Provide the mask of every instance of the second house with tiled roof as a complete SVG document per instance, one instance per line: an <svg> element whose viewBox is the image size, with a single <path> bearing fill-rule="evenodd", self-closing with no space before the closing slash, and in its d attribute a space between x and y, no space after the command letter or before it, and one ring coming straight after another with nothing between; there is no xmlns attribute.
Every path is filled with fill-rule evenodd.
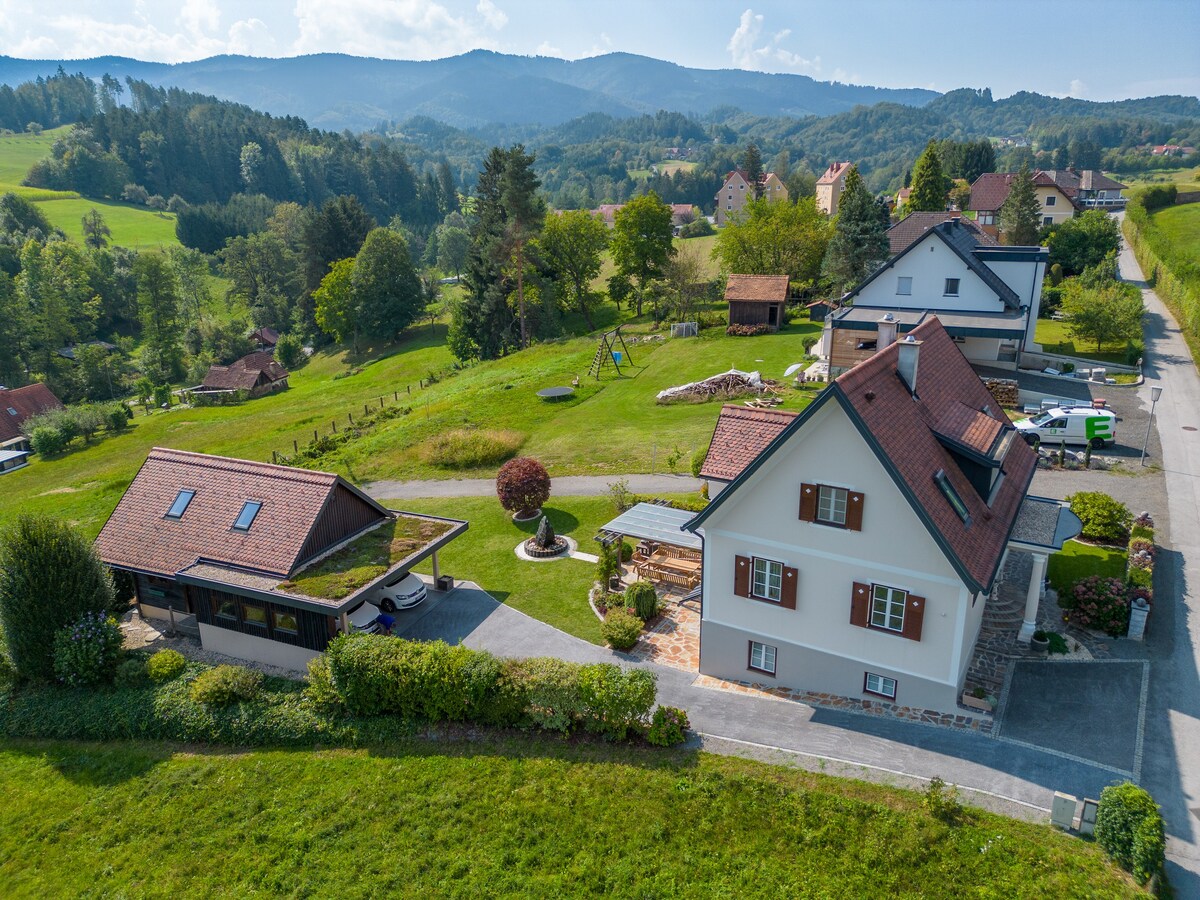
<svg viewBox="0 0 1200 900"><path fill-rule="evenodd" d="M728 173L721 188L715 196L715 221L718 227L724 226L736 216L748 202L756 198L756 187L745 170L735 169ZM770 201L786 201L789 195L788 190L778 175L772 172L763 174L757 186L758 191L763 199Z"/></svg>
<svg viewBox="0 0 1200 900"><path fill-rule="evenodd" d="M1023 441L935 317L840 377L799 415L724 408L701 474L727 485L685 528L704 537L699 672L722 679L951 713L957 709L985 609L1008 548L1030 550L1036 559L1026 612L1032 634L1046 558L1079 524L1059 502L1026 497L1037 456Z"/></svg>

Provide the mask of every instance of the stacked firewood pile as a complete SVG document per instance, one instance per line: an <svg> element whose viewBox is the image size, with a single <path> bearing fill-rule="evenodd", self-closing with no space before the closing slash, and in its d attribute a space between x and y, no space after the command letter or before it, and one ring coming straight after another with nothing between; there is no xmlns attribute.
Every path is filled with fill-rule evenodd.
<svg viewBox="0 0 1200 900"><path fill-rule="evenodd" d="M995 399L1004 408L1016 408L1020 406L1019 395L1019 386L1017 381L1009 379L991 378L984 378L984 383Z"/></svg>
<svg viewBox="0 0 1200 900"><path fill-rule="evenodd" d="M780 382L761 378L758 372L749 373L732 370L701 381L667 389L661 392L657 398L659 403L667 403L677 401L702 401L710 399L736 397L751 393L760 394L772 394L778 387Z"/></svg>

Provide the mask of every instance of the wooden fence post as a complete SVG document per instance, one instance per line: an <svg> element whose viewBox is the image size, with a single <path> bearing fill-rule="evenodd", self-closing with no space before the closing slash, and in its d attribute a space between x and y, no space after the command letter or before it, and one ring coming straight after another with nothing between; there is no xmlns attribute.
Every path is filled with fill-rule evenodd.
<svg viewBox="0 0 1200 900"><path fill-rule="evenodd" d="M348 414L348 419L350 424L352 425L353 423L352 412Z"/></svg>
<svg viewBox="0 0 1200 900"><path fill-rule="evenodd" d="M332 428L334 435L335 433L336 435L337 431L336 421L331 421Z"/></svg>
<svg viewBox="0 0 1200 900"><path fill-rule="evenodd" d="M298 453L298 441L294 439L293 441L294 453Z"/></svg>

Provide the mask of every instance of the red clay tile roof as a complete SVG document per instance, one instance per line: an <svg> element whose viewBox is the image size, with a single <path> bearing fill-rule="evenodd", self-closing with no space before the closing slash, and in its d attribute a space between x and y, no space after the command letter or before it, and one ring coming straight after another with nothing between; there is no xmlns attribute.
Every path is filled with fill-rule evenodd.
<svg viewBox="0 0 1200 900"><path fill-rule="evenodd" d="M973 233L978 243L982 245L997 246L998 242L988 234L973 220L959 212L951 211L917 211L910 214L887 230L890 246L890 252L893 256L902 252L921 237L931 228L940 223L957 219Z"/></svg>
<svg viewBox="0 0 1200 900"><path fill-rule="evenodd" d="M200 388L211 390L251 390L259 381L264 374L268 383L277 381L287 378L289 373L274 358L270 352L258 351L244 357L227 366L211 366Z"/></svg>
<svg viewBox="0 0 1200 900"><path fill-rule="evenodd" d="M983 173L971 184L971 194L969 209L975 211L997 211L1010 193L1014 173Z"/></svg>
<svg viewBox="0 0 1200 900"><path fill-rule="evenodd" d="M152 450L95 541L100 558L110 565L170 577L201 559L287 577L302 562L301 553L321 513L336 490L350 491L383 520L387 511L332 474L157 447ZM237 531L232 527L247 499L263 503L248 531ZM186 489L196 492L180 518L165 517L180 491Z"/></svg>
<svg viewBox="0 0 1200 900"><path fill-rule="evenodd" d="M798 414L792 411L755 409L728 403L722 407L704 463L700 472L700 477L731 481L771 443Z"/></svg>
<svg viewBox="0 0 1200 900"><path fill-rule="evenodd" d="M956 400L948 404L933 427L937 433L985 455L989 455L1004 427L1005 423L982 411Z"/></svg>
<svg viewBox="0 0 1200 900"><path fill-rule="evenodd" d="M731 274L728 278L725 296L725 301L786 301L788 290L788 277L784 275L753 275Z"/></svg>
<svg viewBox="0 0 1200 900"><path fill-rule="evenodd" d="M1009 427L998 405L935 316L909 333L920 342L916 401L895 371L900 345L895 343L837 378L832 389L840 391L893 468L896 477L958 568L983 589L990 588L1036 465L1036 454L1023 441L1011 440L1001 469L1005 474L990 508L937 437L938 425L947 422L962 428L963 435L981 441L992 429ZM943 471L970 514L969 524L962 521L934 481L937 471ZM982 422L975 414L994 420L995 425Z"/></svg>
<svg viewBox="0 0 1200 900"><path fill-rule="evenodd" d="M269 326L262 326L251 333L251 339L272 347L277 344L280 334L277 330Z"/></svg>
<svg viewBox="0 0 1200 900"><path fill-rule="evenodd" d="M829 184L834 182L839 178L844 176L849 170L852 163L848 162L833 162L827 169L818 180L816 184Z"/></svg>
<svg viewBox="0 0 1200 900"><path fill-rule="evenodd" d="M4 442L21 436L22 432L20 427L26 419L50 410L63 408L63 404L44 383L34 383L21 388L0 390L0 442Z"/></svg>

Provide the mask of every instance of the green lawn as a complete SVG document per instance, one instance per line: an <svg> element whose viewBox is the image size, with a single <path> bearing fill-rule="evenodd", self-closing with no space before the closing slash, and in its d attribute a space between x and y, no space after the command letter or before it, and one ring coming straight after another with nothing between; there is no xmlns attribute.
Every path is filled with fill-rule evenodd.
<svg viewBox="0 0 1200 900"><path fill-rule="evenodd" d="M1125 175L1118 173L1112 175L1116 180L1126 185L1131 190L1157 184L1175 183L1180 192L1200 190L1200 167L1159 169Z"/></svg>
<svg viewBox="0 0 1200 900"><path fill-rule="evenodd" d="M61 126L38 135L18 134L0 136L0 193L13 192L36 202L51 224L63 230L71 240L82 242L81 218L94 207L100 211L112 232L111 243L129 248L138 249L176 245L175 215L166 213L157 213L144 207L118 202L81 198L77 192L53 191L23 186L21 182L35 162L49 155L54 141L68 132L72 126Z"/></svg>
<svg viewBox="0 0 1200 900"><path fill-rule="evenodd" d="M1127 553L1123 550L1102 547L1073 540L1066 543L1061 551L1049 556L1047 573L1050 583L1060 595L1066 595L1078 581L1093 575L1122 578L1125 574Z"/></svg>
<svg viewBox="0 0 1200 900"><path fill-rule="evenodd" d="M911 792L700 753L668 752L534 738L487 738L461 742L414 739L364 751L181 752L158 744L96 744L18 741L0 745L0 881L11 898L58 896L155 897L189 896L618 897L1006 897L1107 898L1145 896L1095 846L1051 829L969 809L955 825L933 819Z"/></svg>
<svg viewBox="0 0 1200 900"><path fill-rule="evenodd" d="M1200 259L1200 202L1169 207L1153 214L1153 222L1166 238L1174 245L1178 252L1195 260Z"/></svg>
<svg viewBox="0 0 1200 900"><path fill-rule="evenodd" d="M1066 320L1038 319L1035 334L1035 341L1040 344L1046 352L1054 353L1102 362L1126 364L1126 341L1106 343L1098 351L1093 341L1078 341L1070 335L1069 324Z"/></svg>
<svg viewBox="0 0 1200 900"><path fill-rule="evenodd" d="M521 452L542 459L553 475L667 471L674 454L675 471L688 472L690 453L708 442L720 403L657 405L654 396L663 388L715 374L735 366L780 379L784 367L801 359L803 338L817 335L816 325L802 321L777 334L751 338L730 338L713 328L699 338L667 340L661 345L634 345L629 348L637 367L619 378L610 370L599 383L586 375L597 343L590 337L538 345L522 353L471 367L422 391L418 383L432 371L445 371L451 363L443 326L412 328L407 341L346 377L346 351L318 354L308 365L292 373L290 390L235 406L177 410L136 417L131 430L52 460L34 459L29 467L5 476L0 497L0 522L20 511L49 512L76 522L90 535L96 534L151 447L163 446L263 460L311 441L314 429L326 435L334 418L343 429L350 413L358 417L365 401L374 405L398 391L413 413L382 423L377 430L321 459L316 465L361 481L395 478L438 478L492 475L496 467L470 470L439 469L422 459L420 445L437 432L473 425L514 430L526 436ZM582 380L577 396L565 402L547 403L534 396L539 388L568 384L575 375ZM815 391L786 389L786 408L800 409L814 396Z"/></svg>
<svg viewBox="0 0 1200 900"><path fill-rule="evenodd" d="M587 601L589 590L595 580L596 564L564 557L552 562L528 562L515 557L515 546L536 532L539 521L515 524L494 496L481 498L466 498L383 501L392 508L468 519L470 529L439 552L440 570L458 579L475 581L499 601L577 637L603 645L599 622ZM557 533L575 539L581 552L595 554L599 549L593 538L602 526L617 515L608 497L560 497L552 496L544 509ZM431 574L431 563L416 566L416 571Z"/></svg>

